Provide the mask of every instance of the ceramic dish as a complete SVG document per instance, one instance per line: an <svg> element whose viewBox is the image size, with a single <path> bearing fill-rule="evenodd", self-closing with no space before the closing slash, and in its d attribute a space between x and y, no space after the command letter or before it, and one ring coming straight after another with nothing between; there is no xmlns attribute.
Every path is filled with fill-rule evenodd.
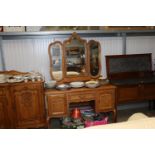
<svg viewBox="0 0 155 155"><path fill-rule="evenodd" d="M56 88L56 89L61 90L65 90L70 88L71 87L67 84L59 84L61 85L57 85Z"/></svg>
<svg viewBox="0 0 155 155"><path fill-rule="evenodd" d="M5 80L6 76L5 74L0 74L0 81L1 81Z"/></svg>
<svg viewBox="0 0 155 155"><path fill-rule="evenodd" d="M90 81L85 82L85 86L89 88L95 88L99 86L100 85L99 81L90 80Z"/></svg>
<svg viewBox="0 0 155 155"><path fill-rule="evenodd" d="M0 83L6 83L8 81L4 80L0 80Z"/></svg>
<svg viewBox="0 0 155 155"><path fill-rule="evenodd" d="M70 85L72 88L80 88L84 86L84 82L78 81L80 82L71 82Z"/></svg>
<svg viewBox="0 0 155 155"><path fill-rule="evenodd" d="M68 71L67 74L69 76L73 76L81 74L80 73L72 71Z"/></svg>
<svg viewBox="0 0 155 155"><path fill-rule="evenodd" d="M8 79L7 82L10 83L15 83L24 81L24 79Z"/></svg>
<svg viewBox="0 0 155 155"><path fill-rule="evenodd" d="M50 80L52 81L45 82L45 88L55 88L56 84L56 81L54 80Z"/></svg>

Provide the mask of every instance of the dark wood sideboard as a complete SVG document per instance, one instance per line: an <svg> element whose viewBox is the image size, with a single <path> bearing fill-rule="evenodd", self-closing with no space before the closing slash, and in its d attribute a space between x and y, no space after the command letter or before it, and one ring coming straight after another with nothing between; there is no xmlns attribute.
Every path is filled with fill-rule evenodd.
<svg viewBox="0 0 155 155"><path fill-rule="evenodd" d="M117 104L124 103L131 101L154 100L155 98L155 78L154 73L152 70L152 64L151 53L147 53L149 54L141 54L121 55L112 55L106 56L106 61L107 75L110 82L116 86L117 86Z"/></svg>

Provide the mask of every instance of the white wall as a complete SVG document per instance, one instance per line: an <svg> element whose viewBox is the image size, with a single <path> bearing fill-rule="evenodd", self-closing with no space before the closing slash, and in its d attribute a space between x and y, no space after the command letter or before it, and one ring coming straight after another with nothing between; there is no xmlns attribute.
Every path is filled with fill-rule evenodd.
<svg viewBox="0 0 155 155"><path fill-rule="evenodd" d="M1 50L0 53L0 72L2 69L2 61Z"/></svg>
<svg viewBox="0 0 155 155"><path fill-rule="evenodd" d="M138 53L136 54L140 53L138 54L143 53L152 53L152 62L153 66L152 66L155 71L155 36L148 36L146 37L128 37L127 40L127 54L131 54Z"/></svg>
<svg viewBox="0 0 155 155"><path fill-rule="evenodd" d="M61 38L55 38L53 39L35 39L13 40L3 40L3 46L5 61L7 71L8 70L14 70L25 71L27 72L32 70L37 71L41 73L45 76L46 80L50 80L49 67L48 47L49 43L57 40L62 41L68 38L59 39ZM118 37L99 37L95 38L85 38L87 41L93 39L99 41L101 45L101 56L102 70L102 74L105 78L107 76L106 75L105 55L122 54L122 38ZM127 40L127 54L142 53L152 53L153 61L154 65L155 63L155 36L151 36L147 37L128 37ZM120 106L119 109L128 109L131 107L125 105L124 107ZM145 106L145 107L149 104L147 103L143 103L145 104L140 104L140 106ZM2 67L0 61L0 71ZM135 105L132 106L135 108Z"/></svg>
<svg viewBox="0 0 155 155"><path fill-rule="evenodd" d="M8 70L29 71L33 71L31 70L37 71L43 74L44 75L46 80L50 80L49 67L48 47L49 43L58 40L62 41L66 39L67 38L62 39L58 38L53 38L55 39L34 39L14 40L3 40L3 46L5 61L7 71ZM83 38L87 40L95 39L101 43L102 56L101 61L102 59L102 74L105 78L106 77L105 60L105 55L114 54L121 54L122 52L122 39L118 37L115 37L111 38Z"/></svg>
<svg viewBox="0 0 155 155"><path fill-rule="evenodd" d="M32 71L32 70L40 72L45 76L46 80L50 80L49 67L48 47L49 43L57 40L62 41L66 39L67 38L55 38L53 39L35 39L13 40L3 40L3 47L5 60L6 68L7 70L11 70L28 71ZM105 78L107 76L106 75L105 55L122 54L122 38L118 37L98 37L94 38L83 38L87 40L87 41L93 39L99 41L101 45L101 51L102 49L101 56L102 70L102 74ZM152 63L155 63L155 36L150 36L148 37L128 37L127 40L127 54L140 53L152 53L153 60L154 62ZM0 64L0 68L1 70L1 66Z"/></svg>

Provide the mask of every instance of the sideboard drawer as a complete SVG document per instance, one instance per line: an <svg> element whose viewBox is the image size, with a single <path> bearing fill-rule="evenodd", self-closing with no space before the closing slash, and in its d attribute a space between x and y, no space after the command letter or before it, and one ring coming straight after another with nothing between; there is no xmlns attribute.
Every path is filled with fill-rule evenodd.
<svg viewBox="0 0 155 155"><path fill-rule="evenodd" d="M51 95L47 95L47 109L48 117L65 116L67 113L67 108L66 95L64 94L53 94Z"/></svg>
<svg viewBox="0 0 155 155"><path fill-rule="evenodd" d="M68 101L71 102L82 102L86 101L95 100L95 94L93 93L87 93L83 92L85 93L72 93L68 95Z"/></svg>

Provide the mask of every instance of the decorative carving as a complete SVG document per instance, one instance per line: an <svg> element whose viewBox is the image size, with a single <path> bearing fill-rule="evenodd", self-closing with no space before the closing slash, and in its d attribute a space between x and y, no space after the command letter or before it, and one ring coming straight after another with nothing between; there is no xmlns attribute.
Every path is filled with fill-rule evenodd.
<svg viewBox="0 0 155 155"><path fill-rule="evenodd" d="M24 106L28 107L32 106L33 99L32 101L33 97L33 96L31 92L26 91L21 94L22 101L21 99L21 104L24 104Z"/></svg>

